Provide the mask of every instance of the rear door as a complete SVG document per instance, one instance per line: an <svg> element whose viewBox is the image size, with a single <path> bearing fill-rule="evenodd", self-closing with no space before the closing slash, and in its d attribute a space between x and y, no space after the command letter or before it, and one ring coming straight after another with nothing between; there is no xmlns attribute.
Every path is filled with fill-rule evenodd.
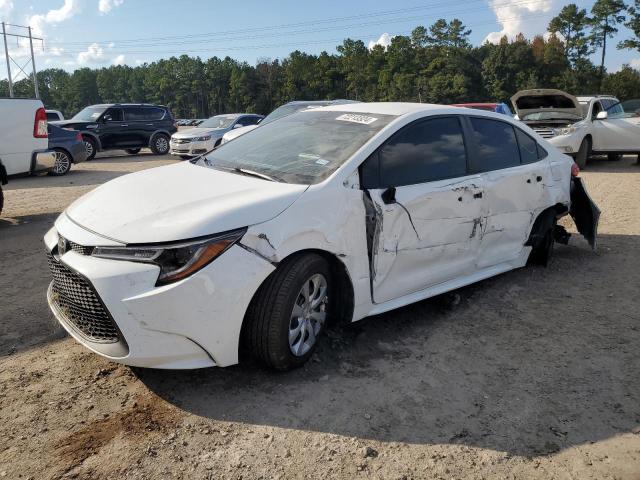
<svg viewBox="0 0 640 480"><path fill-rule="evenodd" d="M550 175L548 163L539 158L537 142L523 131L507 122L485 117L470 117L469 121L473 146L471 161L472 171L481 173L485 190L485 210L482 223L481 241L477 258L477 268L481 269L516 259L521 255L531 227L537 215L544 205L544 180Z"/></svg>
<svg viewBox="0 0 640 480"><path fill-rule="evenodd" d="M122 140L123 146L130 147L143 147L148 146L150 134L148 130L152 128L152 123L148 120L146 107L141 106L128 106L124 108L126 126Z"/></svg>
<svg viewBox="0 0 640 480"><path fill-rule="evenodd" d="M373 299L375 303L385 302L473 272L475 264L480 232L483 198L483 187L480 175L468 175L467 154L460 116L443 116L424 119L406 126L392 137L372 155L362 167L361 172L369 218L368 231Z"/></svg>

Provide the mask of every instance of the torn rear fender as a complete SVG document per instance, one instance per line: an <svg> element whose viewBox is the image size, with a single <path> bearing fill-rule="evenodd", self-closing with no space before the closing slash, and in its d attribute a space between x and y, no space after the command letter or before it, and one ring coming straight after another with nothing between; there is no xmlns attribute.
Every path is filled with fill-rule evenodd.
<svg viewBox="0 0 640 480"><path fill-rule="evenodd" d="M597 245L597 231L600 214L600 210L590 197L580 177L573 177L571 181L571 207L569 212L580 234L582 234L591 246L594 251Z"/></svg>

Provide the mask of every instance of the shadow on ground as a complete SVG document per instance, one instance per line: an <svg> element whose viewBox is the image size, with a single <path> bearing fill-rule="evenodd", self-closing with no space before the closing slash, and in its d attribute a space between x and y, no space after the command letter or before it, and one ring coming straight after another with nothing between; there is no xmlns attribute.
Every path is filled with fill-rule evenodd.
<svg viewBox="0 0 640 480"><path fill-rule="evenodd" d="M136 370L136 374L155 393L183 410L212 419L317 431L386 441L425 444L458 443L528 456L546 455L575 445L596 441L630 431L640 424L640 384L636 381L640 363L636 350L640 337L640 319L633 285L639 284L638 236L603 235L599 254L591 253L581 241L573 240L569 247L559 247L550 269L528 267L457 291L461 300L457 306L444 307L441 299L432 299L342 328L334 327L325 337L314 359L304 368L288 373L271 373L252 363L230 368L177 372Z"/></svg>

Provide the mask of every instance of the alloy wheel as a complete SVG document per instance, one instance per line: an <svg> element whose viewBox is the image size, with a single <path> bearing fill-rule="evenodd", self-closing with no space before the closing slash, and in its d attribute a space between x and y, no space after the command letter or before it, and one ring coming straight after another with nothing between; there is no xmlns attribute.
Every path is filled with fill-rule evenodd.
<svg viewBox="0 0 640 480"><path fill-rule="evenodd" d="M159 152L163 152L164 153L168 151L168 144L167 139L163 136L159 136L156 140L156 148Z"/></svg>
<svg viewBox="0 0 640 480"><path fill-rule="evenodd" d="M94 151L94 147L92 143L88 141L85 140L84 143L85 149L87 154L87 158L89 158L93 155Z"/></svg>
<svg viewBox="0 0 640 480"><path fill-rule="evenodd" d="M71 166L71 161L68 155L64 152L56 151L55 154L55 163L53 169L54 173L59 175L63 175L68 172Z"/></svg>
<svg viewBox="0 0 640 480"><path fill-rule="evenodd" d="M326 319L326 307L328 299L328 286L326 278L321 274L314 274L304 283L296 298L292 311L290 319L288 336L290 349L293 355L300 357L305 355L314 345Z"/></svg>

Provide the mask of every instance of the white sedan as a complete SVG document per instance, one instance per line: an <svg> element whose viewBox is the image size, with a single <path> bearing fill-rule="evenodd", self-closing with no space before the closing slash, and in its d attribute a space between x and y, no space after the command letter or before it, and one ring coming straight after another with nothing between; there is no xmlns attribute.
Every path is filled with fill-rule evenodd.
<svg viewBox="0 0 640 480"><path fill-rule="evenodd" d="M49 306L64 328L84 346L109 359L130 365L159 368L195 368L236 364L241 344L272 369L291 369L309 360L328 321L350 322L391 310L534 262L547 264L556 240L566 241L568 234L555 221L569 212L594 248L598 213L576 174L574 162L522 124L500 114L436 105L389 103L336 105L294 114L232 141L194 162L171 165L124 176L103 185L76 201L59 217L44 239L53 279L48 290Z"/></svg>

